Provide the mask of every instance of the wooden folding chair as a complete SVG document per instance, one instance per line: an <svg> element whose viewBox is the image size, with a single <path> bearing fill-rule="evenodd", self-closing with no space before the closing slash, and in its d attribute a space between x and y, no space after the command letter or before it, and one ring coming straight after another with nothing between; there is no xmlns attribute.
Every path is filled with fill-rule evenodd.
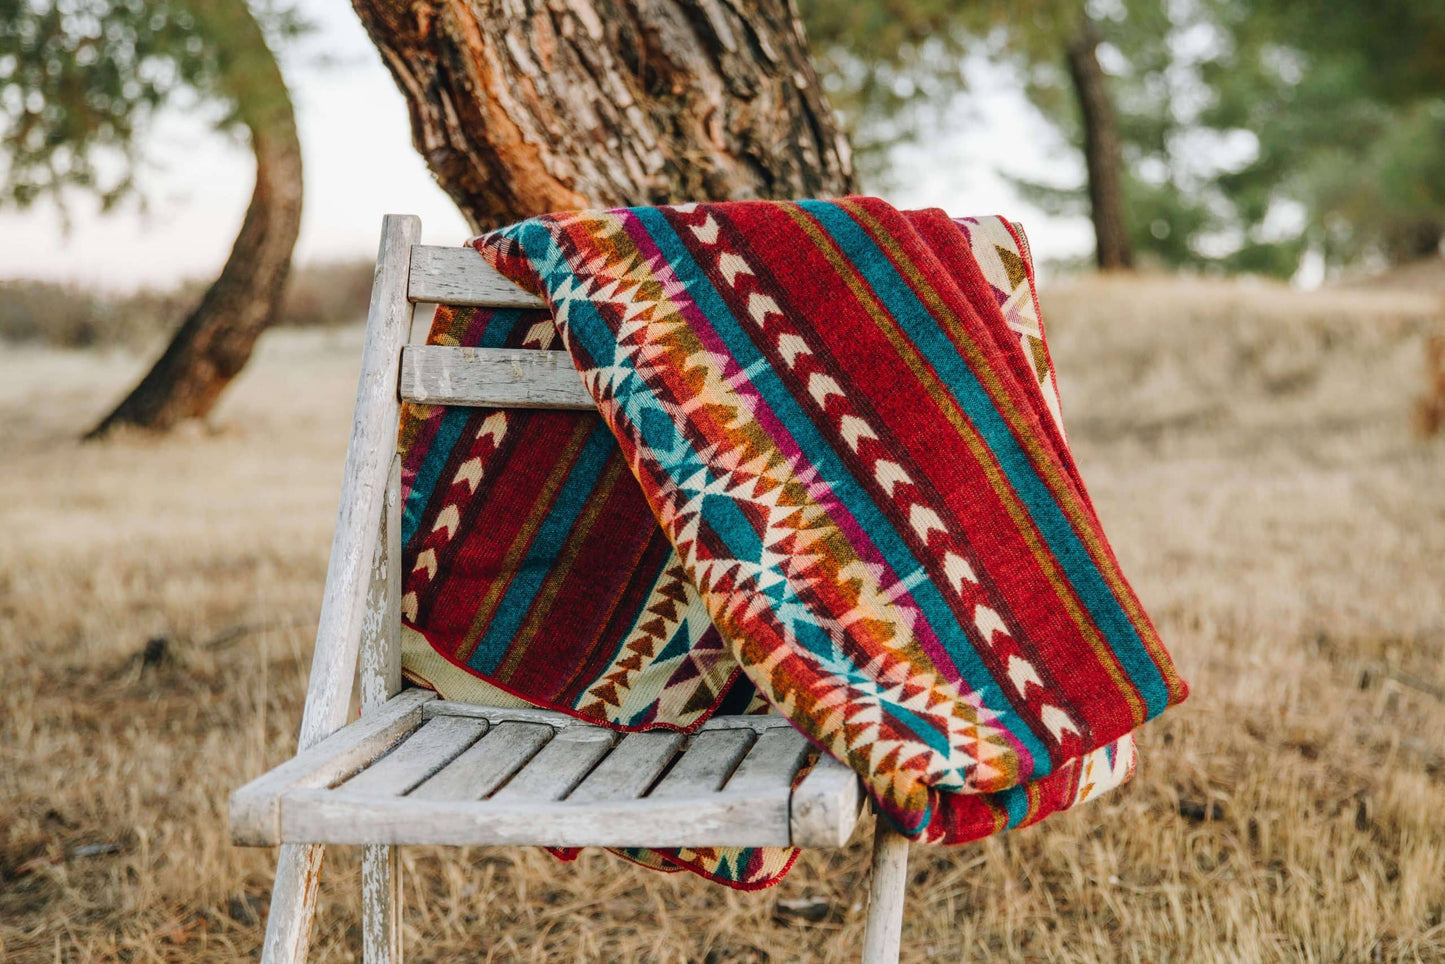
<svg viewBox="0 0 1445 964"><path fill-rule="evenodd" d="M780 716L716 716L690 736L666 732L622 734L554 712L492 707L438 699L429 691L400 687L400 470L396 444L401 400L452 405L592 409L593 403L563 352L407 346L413 302L500 307L545 307L467 249L418 246L419 218L393 215L384 219L340 504L296 756L233 793L230 805L231 836L237 845L281 846L262 959L267 964L305 960L324 844L363 844L363 948L366 962L401 961L399 844L685 847L777 846L840 847L849 841L865 799L855 773L824 754L794 789L794 776L817 752ZM876 822L864 962L898 960L908 843L881 819ZM362 713L347 724L353 678L360 677Z"/></svg>

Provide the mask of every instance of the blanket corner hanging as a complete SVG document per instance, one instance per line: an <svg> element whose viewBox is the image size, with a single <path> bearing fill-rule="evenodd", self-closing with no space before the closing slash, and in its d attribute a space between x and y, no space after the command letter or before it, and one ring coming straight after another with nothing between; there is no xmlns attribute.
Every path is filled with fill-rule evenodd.
<svg viewBox="0 0 1445 964"><path fill-rule="evenodd" d="M823 749L853 767L899 831L922 840L954 844L1034 821L1123 783L1135 763L1131 732L1188 692L1107 543L1066 444L1026 246L1003 218L952 219L938 210L901 212L876 199L722 203L564 213L533 219L477 239L477 250L506 276L548 300L549 311L439 309L431 343L568 351L599 413L407 406L402 423L405 669L446 696L543 705L619 729L694 728L715 712L778 711ZM789 851L631 851L626 856L663 869L688 868L739 887L765 886L787 870Z"/></svg>

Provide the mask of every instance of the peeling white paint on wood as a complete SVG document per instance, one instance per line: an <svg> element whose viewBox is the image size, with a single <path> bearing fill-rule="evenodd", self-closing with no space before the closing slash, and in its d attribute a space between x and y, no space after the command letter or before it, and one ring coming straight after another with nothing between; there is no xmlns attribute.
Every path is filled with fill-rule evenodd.
<svg viewBox="0 0 1445 964"><path fill-rule="evenodd" d="M341 785L342 790L349 793L376 793L401 796L407 793L447 765L486 733L488 726L487 721L454 717L438 717L427 722L412 734L397 752L391 753Z"/></svg>
<svg viewBox="0 0 1445 964"><path fill-rule="evenodd" d="M381 526L374 553L361 626L359 687L363 714L382 705L401 690L400 631L399 605L401 585L400 457L393 453L386 486Z"/></svg>
<svg viewBox="0 0 1445 964"><path fill-rule="evenodd" d="M279 834L280 800L283 795L293 789L315 789L333 786L365 767L421 725L424 719L422 708L437 697L433 692L410 689L379 710L338 731L331 736L235 791L230 798L230 823L232 843L245 846L270 846L281 842Z"/></svg>
<svg viewBox="0 0 1445 964"><path fill-rule="evenodd" d="M714 794L704 802L688 796L663 801L648 798L602 802L541 801L528 796L477 801L429 800L407 797L353 795L338 791L303 791L288 794L283 806L283 835L289 839L320 840L327 843L388 843L462 845L610 846L617 847L785 846L789 844L787 822L787 794Z"/></svg>
<svg viewBox="0 0 1445 964"><path fill-rule="evenodd" d="M431 404L595 411L595 406L567 352L530 349L474 348L429 345L407 347L403 353L400 388L403 400Z"/></svg>
<svg viewBox="0 0 1445 964"><path fill-rule="evenodd" d="M355 411L299 742L304 752L344 724L357 660L369 581L367 570L374 560L399 415L398 383L401 348L408 337L411 309L407 296L411 252L420 235L420 219L407 215L388 215L384 220L375 273ZM306 959L322 853L319 847L282 847L262 954L263 964L292 964Z"/></svg>
<svg viewBox="0 0 1445 964"><path fill-rule="evenodd" d="M410 796L415 799L446 800L478 800L491 794L533 758L539 749L551 740L555 731L544 724L522 721L508 721L489 725L488 734L411 792Z"/></svg>
<svg viewBox="0 0 1445 964"><path fill-rule="evenodd" d="M813 767L793 792L790 818L791 836L794 845L808 847L839 847L847 845L859 820L860 812L866 799L857 774L844 764L825 754L819 756Z"/></svg>
<svg viewBox="0 0 1445 964"><path fill-rule="evenodd" d="M402 937L401 922L402 908L401 873L399 847L390 845L367 846L363 851L362 876L363 961L367 964L402 964Z"/></svg>
<svg viewBox="0 0 1445 964"><path fill-rule="evenodd" d="M399 606L401 592L400 497L401 467L399 455L393 454L386 488L381 525L373 561L361 639L359 680L363 716L379 712L401 689L400 619ZM400 852L396 846L377 845L364 848L362 867L363 964L402 964L402 894Z"/></svg>
<svg viewBox="0 0 1445 964"><path fill-rule="evenodd" d="M487 844L530 843L570 846L783 846L801 835L819 846L845 844L858 818L858 777L831 758L822 757L795 790L794 777L813 752L806 740L781 717L729 717L712 720L692 736L662 732L626 735L548 711L481 706L437 700L428 692L408 690L236 794L253 803L237 809L232 819L261 814L235 826L237 838L253 843L297 842L378 845L412 843ZM384 853L372 858L382 876Z"/></svg>
<svg viewBox="0 0 1445 964"><path fill-rule="evenodd" d="M682 734L663 732L628 733L615 748L568 797L572 804L637 798L643 795L677 754L684 741Z"/></svg>
<svg viewBox="0 0 1445 964"><path fill-rule="evenodd" d="M543 308L547 305L542 299L524 290L498 272L472 247L441 247L417 245L412 250L408 295L413 302L430 302L449 305L530 308Z"/></svg>
<svg viewBox="0 0 1445 964"><path fill-rule="evenodd" d="M870 875L869 901L862 964L898 964L901 940L902 913L905 898L909 841L894 830L883 817L876 818Z"/></svg>

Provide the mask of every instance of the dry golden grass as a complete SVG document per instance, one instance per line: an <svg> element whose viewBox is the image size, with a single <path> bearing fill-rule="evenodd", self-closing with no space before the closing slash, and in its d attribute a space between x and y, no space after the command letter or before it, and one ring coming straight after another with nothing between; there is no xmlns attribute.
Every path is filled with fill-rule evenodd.
<svg viewBox="0 0 1445 964"><path fill-rule="evenodd" d="M1303 296L1278 287L1150 280L1082 282L1054 290L1047 302L1072 438L1098 506L1126 566L1194 687L1192 700L1142 732L1143 767L1131 787L1038 827L956 850L914 848L904 960L1175 961L1445 961L1445 440L1419 441L1410 431L1413 401L1424 387L1423 344L1440 308L1431 295L1340 291ZM275 332L208 432L80 446L71 440L137 372L136 359L27 350L0 355L0 909L0 957L17 961L228 960L257 954L274 854L230 848L224 828L228 790L291 754L340 473L359 337L347 332ZM565 866L538 852L406 849L407 939L412 960L844 961L857 959L867 840L842 852L810 852L780 889L747 896L688 877L651 874L596 852ZM328 858L313 959L356 959L359 855L337 847ZM815 925L774 919L778 899L826 897L833 914Z"/></svg>

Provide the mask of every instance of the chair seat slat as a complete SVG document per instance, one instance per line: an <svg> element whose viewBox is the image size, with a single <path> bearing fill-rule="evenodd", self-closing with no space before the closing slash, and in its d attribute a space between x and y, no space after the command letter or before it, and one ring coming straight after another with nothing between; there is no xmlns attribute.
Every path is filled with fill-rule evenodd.
<svg viewBox="0 0 1445 964"><path fill-rule="evenodd" d="M252 784L259 807L267 819L247 820L244 806L233 815L236 838L246 843L465 844L536 843L561 846L774 846L795 842L829 846L845 844L858 818L861 795L856 774L825 755L794 791L789 784L810 750L804 739L779 717L716 717L690 737L663 731L623 735L562 714L434 700L433 694L410 689L313 749L327 754L308 763L304 779L296 779L299 757ZM378 722L396 717L396 724L376 733ZM362 774L338 786L336 781L362 767ZM359 737L370 747L364 754L352 747ZM397 728L408 719L413 732Z"/></svg>
<svg viewBox="0 0 1445 964"><path fill-rule="evenodd" d="M552 739L554 730L545 724L507 721L493 726L488 734L412 791L409 796L414 799L449 800L479 800L490 794L510 778ZM460 716L437 716L433 721L468 719Z"/></svg>
<svg viewBox="0 0 1445 964"><path fill-rule="evenodd" d="M350 792L401 796L449 763L481 737L488 729L485 721L452 717L430 719L405 741L372 765L341 785L343 790Z"/></svg>
<svg viewBox="0 0 1445 964"><path fill-rule="evenodd" d="M492 799L499 802L532 801L557 801L566 796L614 745L616 733L597 727L579 727L562 731L520 770L509 782L493 795Z"/></svg>
<svg viewBox="0 0 1445 964"><path fill-rule="evenodd" d="M810 752L811 746L801 733L791 727L770 730L761 735L726 784L726 792L751 792L773 790L785 793L790 787L795 776Z"/></svg>
<svg viewBox="0 0 1445 964"><path fill-rule="evenodd" d="M635 798L641 796L676 755L684 740L682 734L667 732L629 733L605 760L569 795L568 800L573 803Z"/></svg>
<svg viewBox="0 0 1445 964"><path fill-rule="evenodd" d="M649 795L649 799L674 799L715 793L726 781L756 739L750 730L730 729L701 732L695 735L690 746L674 766Z"/></svg>
<svg viewBox="0 0 1445 964"><path fill-rule="evenodd" d="M244 845L269 846L278 842L281 795L294 789L328 787L355 773L422 724L424 707L435 701L435 694L421 690L410 690L403 693L234 792L230 802L230 821L233 842Z"/></svg>

